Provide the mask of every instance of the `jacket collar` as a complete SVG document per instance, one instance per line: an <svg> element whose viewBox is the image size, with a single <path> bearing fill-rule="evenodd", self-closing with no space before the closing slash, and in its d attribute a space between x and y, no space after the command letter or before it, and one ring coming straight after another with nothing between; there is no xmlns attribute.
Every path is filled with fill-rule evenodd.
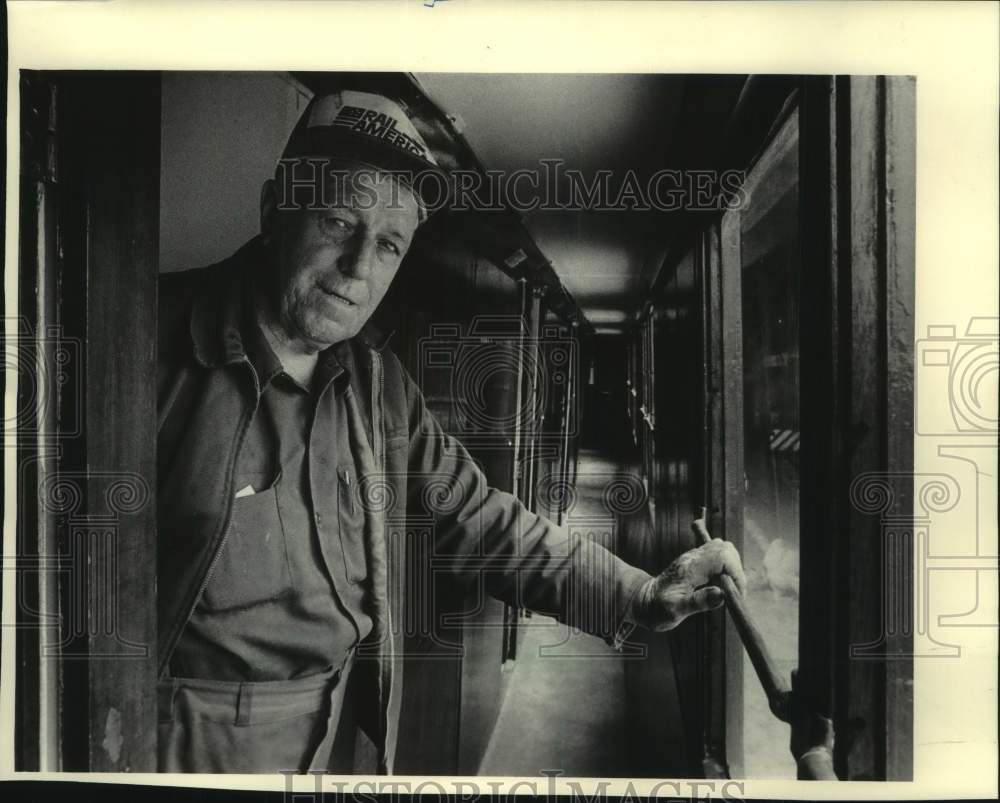
<svg viewBox="0 0 1000 803"><path fill-rule="evenodd" d="M228 259L204 269L203 280L196 291L191 313L190 327L194 356L199 363L206 367L218 367L246 360L247 356L241 333L243 311L249 302L250 279L254 271L264 258L263 244L258 236L253 238ZM369 320L358 334L352 340L367 349L381 352L387 345L392 333L385 334Z"/></svg>

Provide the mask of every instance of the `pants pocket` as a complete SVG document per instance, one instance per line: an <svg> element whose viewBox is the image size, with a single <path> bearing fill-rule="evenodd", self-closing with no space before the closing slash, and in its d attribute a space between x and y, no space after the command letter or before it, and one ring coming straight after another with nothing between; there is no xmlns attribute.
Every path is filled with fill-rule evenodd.
<svg viewBox="0 0 1000 803"><path fill-rule="evenodd" d="M188 713L175 721L158 723L158 771L163 772L194 773L254 773L305 772L326 720L323 710L282 720L242 727L208 720Z"/></svg>

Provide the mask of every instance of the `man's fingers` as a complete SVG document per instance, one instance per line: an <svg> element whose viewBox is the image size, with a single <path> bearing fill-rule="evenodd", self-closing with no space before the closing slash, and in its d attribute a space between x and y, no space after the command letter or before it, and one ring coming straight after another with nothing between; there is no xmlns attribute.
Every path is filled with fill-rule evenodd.
<svg viewBox="0 0 1000 803"><path fill-rule="evenodd" d="M746 580L739 554L731 543L717 538L689 552L690 558L686 561L687 579L695 586L706 584L714 575L725 574L731 577L742 595L746 589Z"/></svg>
<svg viewBox="0 0 1000 803"><path fill-rule="evenodd" d="M746 579L740 556L733 544L729 542L721 542L723 545L723 571L733 579L741 595L746 594Z"/></svg>
<svg viewBox="0 0 1000 803"><path fill-rule="evenodd" d="M739 555L733 545L720 539L714 539L705 544L682 554L661 574L657 577L648 601L643 607L648 611L647 620L654 629L670 629L689 616L721 606L725 601L724 591L716 585L708 585L716 577L723 574L731 578L740 594L745 593L746 581Z"/></svg>

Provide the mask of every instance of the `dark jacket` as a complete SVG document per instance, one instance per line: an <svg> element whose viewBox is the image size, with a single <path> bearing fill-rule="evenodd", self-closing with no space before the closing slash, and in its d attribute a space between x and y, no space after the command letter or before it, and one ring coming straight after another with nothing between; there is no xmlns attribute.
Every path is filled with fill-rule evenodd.
<svg viewBox="0 0 1000 803"><path fill-rule="evenodd" d="M364 505L370 600L375 629L359 650L355 666L366 698L358 717L379 751L379 771L390 772L395 747L402 680L404 606L427 598L427 588L407 588L408 577L427 576L406 571L406 540L429 531L435 570L473 579L483 573L488 592L502 599L553 615L593 633L595 629L585 610L615 611L615 633L594 633L618 644L631 626L625 617L631 598L649 575L604 552L595 561L593 545L584 550L552 523L529 512L514 496L492 488L463 447L442 430L425 406L421 393L391 351L381 350L363 334L338 347L351 379L342 418L351 428L360 504ZM227 260L203 269L164 275L160 280L158 390L158 649L160 673L165 674L177 640L207 582L226 535L234 496L234 466L251 418L259 402L260 386L239 337L245 278L261 262L260 244L254 239Z"/></svg>

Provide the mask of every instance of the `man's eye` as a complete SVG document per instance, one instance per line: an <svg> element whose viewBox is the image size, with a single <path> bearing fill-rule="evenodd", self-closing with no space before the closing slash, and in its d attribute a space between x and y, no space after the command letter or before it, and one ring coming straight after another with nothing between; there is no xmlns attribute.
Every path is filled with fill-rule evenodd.
<svg viewBox="0 0 1000 803"><path fill-rule="evenodd" d="M351 223L343 218L335 216L325 216L320 219L320 224L324 233L330 236L337 237L342 237L350 233L351 229Z"/></svg>
<svg viewBox="0 0 1000 803"><path fill-rule="evenodd" d="M385 251L393 255L398 256L400 253L399 247L391 241L387 240L381 240L379 244L380 248Z"/></svg>

